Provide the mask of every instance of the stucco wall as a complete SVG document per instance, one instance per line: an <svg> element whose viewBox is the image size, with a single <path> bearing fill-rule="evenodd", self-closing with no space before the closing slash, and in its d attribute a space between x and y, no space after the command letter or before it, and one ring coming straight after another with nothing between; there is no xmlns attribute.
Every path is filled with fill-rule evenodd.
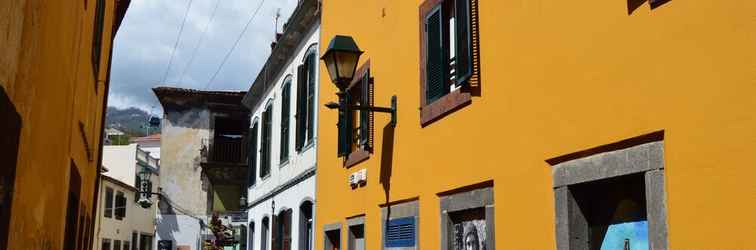
<svg viewBox="0 0 756 250"><path fill-rule="evenodd" d="M165 115L162 126L161 155L161 185L162 191L180 213L188 213L192 215L203 216L207 213L207 189L208 181L202 177L202 170L200 164L200 151L203 140L209 139L209 111L205 109L190 109L179 111L168 110Z"/></svg>
<svg viewBox="0 0 756 250"><path fill-rule="evenodd" d="M370 60L375 83L375 105L387 105L392 94L398 96L398 125L394 130L386 128L390 116L375 114L375 151L370 159L349 169L342 168L341 159L337 158L337 112L322 106L335 98L336 89L327 77L321 78L317 200L316 249L323 249L322 225L345 221L348 217L366 213L366 249L380 249L379 204L406 199L419 200L419 241L424 249L439 249L441 235L439 193L491 180L494 188L495 212L495 242L498 249L555 249L555 209L551 167L545 160L664 129L665 181L668 205L669 245L671 249L748 249L756 247L751 235L756 235L756 186L751 178L756 175L756 154L755 81L756 35L756 2L742 0L725 2L670 1L652 10L646 1L637 9L628 15L628 1L513 1L479 0L481 79L480 96L473 96L470 104L424 127L420 126L420 39L419 6L423 1L375 1L323 0L322 45L338 34L353 36L364 53L361 60ZM352 190L347 183L348 174L363 168L368 169L367 186Z"/></svg>
<svg viewBox="0 0 756 250"><path fill-rule="evenodd" d="M6 130L2 140L17 137L18 141L2 149L12 155L7 158L2 154L0 165L15 169L10 221L8 225L9 233L0 237L7 237L8 249L63 249L65 225L70 180L80 177L79 193L77 204L86 218L81 224L92 229L98 162L103 107L107 89L105 85L111 44L115 1L106 1L100 70L98 76L94 75L91 59L94 12L94 1L60 1L14 0L0 2L0 82L0 95L3 109L0 128L19 128L18 132ZM5 117L16 113L20 119L13 124L5 124L14 120Z"/></svg>

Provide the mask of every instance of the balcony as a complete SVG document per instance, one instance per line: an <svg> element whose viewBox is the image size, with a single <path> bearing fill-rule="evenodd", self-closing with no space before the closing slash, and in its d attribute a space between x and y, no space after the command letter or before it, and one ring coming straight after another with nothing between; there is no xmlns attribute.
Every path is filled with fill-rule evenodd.
<svg viewBox="0 0 756 250"><path fill-rule="evenodd" d="M212 140L212 144L204 140L201 152L201 165L205 174L206 174L212 183L237 184L242 185L246 185L247 167L246 159L247 153L246 139L240 136L232 137L218 136Z"/></svg>

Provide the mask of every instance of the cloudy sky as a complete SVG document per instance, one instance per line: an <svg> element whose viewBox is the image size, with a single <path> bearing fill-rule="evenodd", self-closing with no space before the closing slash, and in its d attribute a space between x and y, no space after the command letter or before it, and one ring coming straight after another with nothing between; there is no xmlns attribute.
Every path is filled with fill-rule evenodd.
<svg viewBox="0 0 756 250"><path fill-rule="evenodd" d="M241 33L245 25L259 6L259 11L241 37L237 46L208 88L214 90L247 90L251 81L255 77L270 53L270 45L274 36L276 12L280 9L279 29L291 14L298 0L132 0L129 8L115 39L112 65L110 94L108 105L121 108L135 107L150 111L154 105L156 113L160 111L160 106L150 88L159 85L165 85L191 88L204 89ZM162 83L185 12L191 1L189 11L169 68L165 82ZM217 3L217 9L213 15Z"/></svg>

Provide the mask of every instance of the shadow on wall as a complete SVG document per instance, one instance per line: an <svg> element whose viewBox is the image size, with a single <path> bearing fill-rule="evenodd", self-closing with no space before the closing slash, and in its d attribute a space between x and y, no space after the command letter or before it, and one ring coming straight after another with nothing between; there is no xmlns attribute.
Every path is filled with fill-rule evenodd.
<svg viewBox="0 0 756 250"><path fill-rule="evenodd" d="M177 218L175 215L175 212L169 201L161 195L160 197L160 201L158 204L158 209L160 210L160 214L165 216L160 216L156 223L157 223L157 233L161 241L162 240L170 240L175 242L175 238L174 233L180 230L178 225Z"/></svg>
<svg viewBox="0 0 756 250"><path fill-rule="evenodd" d="M650 7L652 10L672 0L627 0L628 15L632 14L635 10L646 2L649 2Z"/></svg>
<svg viewBox="0 0 756 250"><path fill-rule="evenodd" d="M0 249L6 249L13 197L13 192L17 163L19 140L22 124L21 118L7 94L4 88L0 85L0 130L3 134L0 138L0 176Z"/></svg>
<svg viewBox="0 0 756 250"><path fill-rule="evenodd" d="M384 204L388 205L390 201L390 180L392 172L393 163L394 143L394 134L395 128L388 123L383 129L383 133L381 155L380 183L382 184L385 194L385 202Z"/></svg>

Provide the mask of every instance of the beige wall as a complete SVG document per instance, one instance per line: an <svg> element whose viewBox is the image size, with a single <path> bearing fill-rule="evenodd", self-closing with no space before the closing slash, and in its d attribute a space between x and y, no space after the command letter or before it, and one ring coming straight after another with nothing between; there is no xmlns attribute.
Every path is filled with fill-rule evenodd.
<svg viewBox="0 0 756 250"><path fill-rule="evenodd" d="M151 200L155 203L149 208L143 208L134 201L136 189L119 184L107 178L102 178L98 213L97 224L95 232L95 240L92 247L96 250L100 250L103 239L110 239L112 244L114 240L126 241L133 243L131 238L132 232L137 232L137 234L145 234L154 236L157 208L157 197L153 196ZM113 199L119 191L124 193L127 200L126 205L126 216L121 220L117 220L114 216L110 218L104 217L105 205L106 188L113 188ZM159 177L154 175L150 178L153 182L153 192L157 191Z"/></svg>

